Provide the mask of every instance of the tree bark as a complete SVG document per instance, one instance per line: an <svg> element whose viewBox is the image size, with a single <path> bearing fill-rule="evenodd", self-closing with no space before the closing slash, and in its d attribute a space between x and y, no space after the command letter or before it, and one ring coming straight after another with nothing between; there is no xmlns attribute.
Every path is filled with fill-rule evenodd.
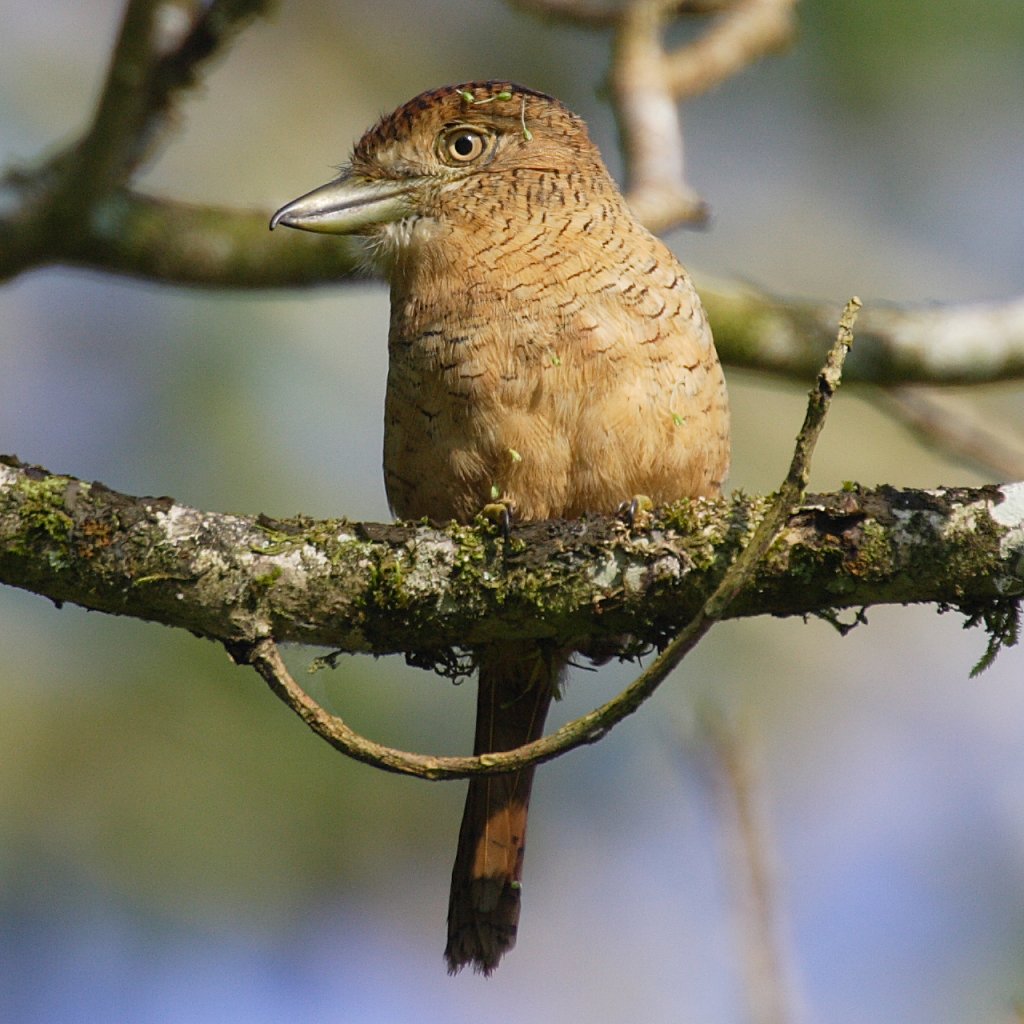
<svg viewBox="0 0 1024 1024"><path fill-rule="evenodd" d="M443 664L453 650L499 639L608 638L627 634L661 647L699 608L762 516L768 500L737 495L728 500L679 502L632 526L609 516L514 526L507 539L485 521L473 526L352 523L346 520L277 520L196 510L166 497L136 497L1 457L0 462L0 582L83 607L158 622L230 643L251 643L264 637L374 654L402 652L418 664ZM1024 483L976 489L902 490L886 487L808 496L729 610L729 616L822 614L881 603L937 603L977 615L1024 594Z"/></svg>

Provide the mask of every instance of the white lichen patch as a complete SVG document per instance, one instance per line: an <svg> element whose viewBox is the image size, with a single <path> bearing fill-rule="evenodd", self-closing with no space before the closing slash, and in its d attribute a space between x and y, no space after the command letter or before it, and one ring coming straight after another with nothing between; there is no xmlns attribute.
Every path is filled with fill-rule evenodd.
<svg viewBox="0 0 1024 1024"><path fill-rule="evenodd" d="M994 521L1002 525L1018 531L1024 531L1024 482L1018 482L1004 485L999 489L1004 499L1001 503L991 505L991 515Z"/></svg>
<svg viewBox="0 0 1024 1024"><path fill-rule="evenodd" d="M622 588L627 593L636 593L642 591L644 583L648 577L646 567L642 565L633 564L627 566L622 576Z"/></svg>
<svg viewBox="0 0 1024 1024"><path fill-rule="evenodd" d="M893 507L889 510L893 518L892 540L899 548L930 542L929 534L922 530L922 521L926 522L935 535L941 535L957 528L970 528L973 522L974 510L969 506L953 509L952 514L921 508L904 509ZM942 497L941 492L933 491L921 492Z"/></svg>
<svg viewBox="0 0 1024 1024"><path fill-rule="evenodd" d="M441 583L447 579L459 551L458 545L449 537L441 533L435 533L418 539L409 545L410 549L414 549L414 558L402 575L402 588L407 596L419 599L427 599L438 596Z"/></svg>
<svg viewBox="0 0 1024 1024"><path fill-rule="evenodd" d="M187 506L173 504L169 509L157 511L154 517L155 522L163 531L168 541L172 544L186 543L197 539L200 533L202 524L202 517L196 510Z"/></svg>
<svg viewBox="0 0 1024 1024"><path fill-rule="evenodd" d="M651 561L642 561L638 552L630 554L618 550L592 565L587 572L588 581L597 589L605 591L619 589L628 594L641 594L650 588L653 581L680 578L682 571L678 555L665 552Z"/></svg>
<svg viewBox="0 0 1024 1024"><path fill-rule="evenodd" d="M981 502L971 504L958 504L950 508L948 515L939 517L939 524L944 524L942 531L947 534L952 534L964 531L975 531L979 515L984 515L985 507ZM927 493L942 497L942 492L936 491L928 491Z"/></svg>
<svg viewBox="0 0 1024 1024"><path fill-rule="evenodd" d="M1024 481L1003 485L1000 489L1004 499L1001 503L990 503L990 514L994 522L1007 528L1007 532L1000 540L1000 552L1003 557L1009 560L1015 557L1019 575L1024 575Z"/></svg>
<svg viewBox="0 0 1024 1024"><path fill-rule="evenodd" d="M599 561L595 559L587 571L587 578L597 588L603 590L610 590L617 584L622 574L622 570L619 561L615 553L609 553L605 558Z"/></svg>
<svg viewBox="0 0 1024 1024"><path fill-rule="evenodd" d="M168 509L157 511L153 517L171 545L187 545L195 549L194 567L199 574L215 573L219 574L258 563L281 570L283 578L299 579L330 571L330 562L324 552L310 544L281 547L275 539L253 530L251 522L243 517L221 514L211 517L197 509L175 504ZM206 542L206 537L218 537L222 543L213 546Z"/></svg>
<svg viewBox="0 0 1024 1024"><path fill-rule="evenodd" d="M283 578L291 574L297 577L306 577L313 573L329 572L331 567L329 560L322 550L313 545L307 543L299 547L290 548L282 551L275 551L271 554L265 555L260 554L259 558L268 560L274 566L281 569ZM252 552L251 557L255 558L258 553Z"/></svg>

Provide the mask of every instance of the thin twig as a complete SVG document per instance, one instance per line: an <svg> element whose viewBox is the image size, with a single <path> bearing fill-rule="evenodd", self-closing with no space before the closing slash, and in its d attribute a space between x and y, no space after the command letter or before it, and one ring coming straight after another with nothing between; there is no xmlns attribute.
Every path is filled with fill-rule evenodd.
<svg viewBox="0 0 1024 1024"><path fill-rule="evenodd" d="M666 18L665 4L659 0L633 0L623 11L615 34L611 75L612 100L629 177L626 198L637 217L651 229L656 231L681 222L704 222L708 215L707 207L686 179L684 137L680 109L667 79L662 37Z"/></svg>
<svg viewBox="0 0 1024 1024"><path fill-rule="evenodd" d="M837 337L809 395L808 407L787 476L748 544L739 553L697 615L671 640L655 661L615 698L537 741L512 750L490 753L477 757L433 757L405 752L366 740L336 716L330 715L300 688L288 672L273 639L266 638L250 646L231 647L232 656L241 663L252 664L275 692L311 729L343 753L384 770L434 780L460 779L475 774L505 773L549 760L580 746L596 742L623 719L635 712L723 615L734 598L752 578L756 567L801 499L807 483L812 453L825 421L832 398L840 382L842 366L853 339L852 328L861 304L855 297L848 302L841 317Z"/></svg>
<svg viewBox="0 0 1024 1024"><path fill-rule="evenodd" d="M737 929L739 936L749 1019L753 1024L784 1024L792 1018L776 904L776 888L769 836L758 798L758 787L748 735L720 714L705 714L703 731L714 761L715 795L724 837Z"/></svg>
<svg viewBox="0 0 1024 1024"><path fill-rule="evenodd" d="M665 69L668 86L677 98L692 98L705 92L741 71L759 58L786 45L792 37L795 27L796 0L744 0L714 23L707 32L692 43L666 56Z"/></svg>
<svg viewBox="0 0 1024 1024"><path fill-rule="evenodd" d="M707 91L769 51L780 48L793 34L795 0L736 0L694 40L668 53L663 39L669 19L694 10L665 0L630 0L617 15L610 80L614 107L629 178L626 198L637 215L651 230L662 231L680 222L701 223L707 219L708 208L686 178L684 136L679 103Z"/></svg>
<svg viewBox="0 0 1024 1024"><path fill-rule="evenodd" d="M176 99L197 81L199 69L267 5L268 0L215 0L192 8L149 0L129 0L92 123L78 140L32 168L9 170L0 180L6 214L0 217L0 281L40 264L58 262L102 266L108 253L127 251L127 259L110 267L139 276L149 276L153 266L147 246L156 232L123 235L123 222L148 204L153 211L160 204L132 194L126 186L173 122ZM237 248L225 248L212 238L203 239L202 248L227 254L229 263L237 256ZM176 234L176 225L160 232L158 246ZM181 279L181 272L170 269L152 276ZM188 255L181 262L169 260L169 267L188 268ZM133 262L133 241L141 244L138 262ZM237 230L244 230L245 214L238 214Z"/></svg>

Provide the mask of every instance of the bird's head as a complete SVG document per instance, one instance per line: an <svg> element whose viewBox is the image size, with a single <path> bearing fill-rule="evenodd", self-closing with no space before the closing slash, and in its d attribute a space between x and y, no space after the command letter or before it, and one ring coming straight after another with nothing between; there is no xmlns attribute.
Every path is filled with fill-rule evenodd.
<svg viewBox="0 0 1024 1024"><path fill-rule="evenodd" d="M488 81L445 87L423 93L383 118L363 135L339 178L296 199L277 211L269 224L272 229L279 224L309 231L366 236L372 260L386 267L414 247L443 236L456 223L472 229L474 217L515 216L503 203L520 190L508 187L510 179L576 173L607 175L598 151L589 138L584 122L554 98L512 83Z"/></svg>

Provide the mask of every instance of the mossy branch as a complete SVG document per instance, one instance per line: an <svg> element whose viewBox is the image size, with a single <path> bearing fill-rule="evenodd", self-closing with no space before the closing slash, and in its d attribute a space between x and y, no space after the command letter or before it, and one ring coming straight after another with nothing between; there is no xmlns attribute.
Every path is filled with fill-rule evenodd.
<svg viewBox="0 0 1024 1024"><path fill-rule="evenodd" d="M265 640L310 643L352 653L403 653L418 665L445 664L452 651L502 636L528 638L631 635L661 648L702 607L736 553L769 512L770 500L737 495L725 502L682 501L635 527L609 517L516 526L506 543L490 524L430 526L271 519L202 512L163 498L134 497L7 459L0 460L0 580L52 599L174 626L223 642L235 651L266 652ZM886 487L809 496L785 518L776 542L722 616L817 614L884 603L930 603L961 608L977 621L1002 621L996 613L1024 593L1024 483L978 489L902 490Z"/></svg>
<svg viewBox="0 0 1024 1024"><path fill-rule="evenodd" d="M263 636L363 653L426 652L485 642L499 635L524 638L631 633L657 644L695 613L738 548L765 515L768 499L741 495L718 501L684 501L659 511L641 529L604 516L514 526L507 546L488 522L469 526L354 523L346 520L281 520L199 511L168 498L135 497L0 456L0 581L58 601L181 627L218 640L253 642ZM887 603L940 602L955 605L1024 593L1024 483L980 488L907 489L858 487L809 497L789 517L776 548L729 610L728 617L811 614L823 610Z"/></svg>
<svg viewBox="0 0 1024 1024"><path fill-rule="evenodd" d="M649 522L632 528L610 517L516 525L507 545L489 522L469 526L354 523L344 520L277 520L196 510L168 498L136 497L0 456L0 582L88 608L163 623L222 641L252 643L265 636L357 653L423 655L506 637L601 636L629 633L660 645L698 610L739 548L767 513L769 499L739 495L718 502L685 501L656 512ZM884 603L939 603L968 606L1024 593L1024 483L996 487L925 490L857 487L808 497L788 518L774 548L725 616L804 615Z"/></svg>

